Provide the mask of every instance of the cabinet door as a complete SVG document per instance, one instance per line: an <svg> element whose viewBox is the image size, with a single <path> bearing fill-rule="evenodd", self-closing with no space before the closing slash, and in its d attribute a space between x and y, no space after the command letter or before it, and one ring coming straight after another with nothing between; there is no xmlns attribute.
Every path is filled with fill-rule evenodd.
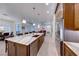
<svg viewBox="0 0 79 59"><path fill-rule="evenodd" d="M26 45L16 44L17 56L28 56L28 47L24 46Z"/></svg>
<svg viewBox="0 0 79 59"><path fill-rule="evenodd" d="M64 28L67 29L74 29L74 4L72 3L65 3L64 6L64 13L63 11L64 15Z"/></svg>
<svg viewBox="0 0 79 59"><path fill-rule="evenodd" d="M38 52L38 40L34 41L30 46L30 56L36 56Z"/></svg>
<svg viewBox="0 0 79 59"><path fill-rule="evenodd" d="M15 43L11 42L8 42L8 55L11 56L15 56L16 54L16 52Z"/></svg>
<svg viewBox="0 0 79 59"><path fill-rule="evenodd" d="M42 42L41 36L38 40L38 51L40 49Z"/></svg>
<svg viewBox="0 0 79 59"><path fill-rule="evenodd" d="M77 2L75 5L75 29L79 29L79 4Z"/></svg>
<svg viewBox="0 0 79 59"><path fill-rule="evenodd" d="M39 37L38 42L38 51L40 49L42 45L44 40L44 36L40 36L42 37Z"/></svg>

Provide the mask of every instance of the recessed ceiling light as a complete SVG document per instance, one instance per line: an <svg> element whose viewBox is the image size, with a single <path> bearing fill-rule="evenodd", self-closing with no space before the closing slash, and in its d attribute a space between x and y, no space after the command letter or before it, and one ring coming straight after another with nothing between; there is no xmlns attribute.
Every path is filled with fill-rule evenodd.
<svg viewBox="0 0 79 59"><path fill-rule="evenodd" d="M36 15L41 15L39 13Z"/></svg>
<svg viewBox="0 0 79 59"><path fill-rule="evenodd" d="M33 7L33 11L34 10L37 8Z"/></svg>
<svg viewBox="0 0 79 59"><path fill-rule="evenodd" d="M35 26L35 23L33 23L33 26Z"/></svg>
<svg viewBox="0 0 79 59"><path fill-rule="evenodd" d="M45 5L48 5L50 3L45 3Z"/></svg>
<svg viewBox="0 0 79 59"><path fill-rule="evenodd" d="M23 23L24 23L25 25L26 21L24 18L22 22Z"/></svg>
<svg viewBox="0 0 79 59"><path fill-rule="evenodd" d="M47 14L49 14L49 11L47 11Z"/></svg>
<svg viewBox="0 0 79 59"><path fill-rule="evenodd" d="M8 14L4 13L1 15L8 16Z"/></svg>

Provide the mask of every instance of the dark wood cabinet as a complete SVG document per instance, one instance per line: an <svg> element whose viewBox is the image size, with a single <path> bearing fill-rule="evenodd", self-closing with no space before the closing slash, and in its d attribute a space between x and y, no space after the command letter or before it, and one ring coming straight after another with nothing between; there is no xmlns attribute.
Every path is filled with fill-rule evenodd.
<svg viewBox="0 0 79 59"><path fill-rule="evenodd" d="M68 46L64 43L64 56L77 56Z"/></svg>
<svg viewBox="0 0 79 59"><path fill-rule="evenodd" d="M64 28L67 29L75 30L79 30L79 4L73 3L64 3L66 4L62 4L64 5L63 10L64 8L63 12L64 10L63 14L64 12Z"/></svg>

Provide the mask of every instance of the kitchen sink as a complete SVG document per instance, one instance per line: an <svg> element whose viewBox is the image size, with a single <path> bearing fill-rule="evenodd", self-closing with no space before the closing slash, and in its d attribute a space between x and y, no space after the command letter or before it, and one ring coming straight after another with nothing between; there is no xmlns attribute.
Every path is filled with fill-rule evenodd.
<svg viewBox="0 0 79 59"><path fill-rule="evenodd" d="M34 35L31 37L38 37L40 35Z"/></svg>

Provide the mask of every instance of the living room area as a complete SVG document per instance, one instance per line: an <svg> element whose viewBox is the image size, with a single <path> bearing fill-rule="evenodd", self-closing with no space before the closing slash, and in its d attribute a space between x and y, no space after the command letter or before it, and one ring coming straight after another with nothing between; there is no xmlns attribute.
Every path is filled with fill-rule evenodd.
<svg viewBox="0 0 79 59"><path fill-rule="evenodd" d="M1 19L0 22L0 56L7 56L8 54L7 55L8 50L7 52L8 46L7 48L7 43L6 39L12 38L11 39L16 37L20 38L22 36L23 38L23 36L35 33L44 33L44 37L46 35L46 31L44 30L37 31L34 29L29 29L31 30L27 29L25 29L29 31L24 31L24 28L21 26L24 24L23 21L18 21L17 19L17 21L9 19L5 18L7 19ZM31 26L34 24L30 25Z"/></svg>
<svg viewBox="0 0 79 59"><path fill-rule="evenodd" d="M0 21L0 41L6 39L4 38L14 37L16 31L18 31L17 27L16 29L17 24L16 26L16 21L15 20L11 20L10 18L6 16L5 18L1 18Z"/></svg>
<svg viewBox="0 0 79 59"><path fill-rule="evenodd" d="M56 6L58 4L48 3L50 4L42 3L33 3L35 4L29 3L30 4L26 3L22 4L23 3L13 3L15 4L3 3L5 4L0 4L0 47L1 45L0 52L0 56L23 56L21 55L26 56L39 56L44 55L44 56L48 55L46 56L51 55L58 55L56 49L54 37L52 40L53 33L51 32L53 32L53 28L52 25L53 27L52 21L53 23L52 16L52 12L53 14L55 10L54 10ZM52 46L53 43L53 48ZM52 8L53 6L54 8ZM17 54L16 52L17 50ZM20 10L21 9L23 10Z"/></svg>

